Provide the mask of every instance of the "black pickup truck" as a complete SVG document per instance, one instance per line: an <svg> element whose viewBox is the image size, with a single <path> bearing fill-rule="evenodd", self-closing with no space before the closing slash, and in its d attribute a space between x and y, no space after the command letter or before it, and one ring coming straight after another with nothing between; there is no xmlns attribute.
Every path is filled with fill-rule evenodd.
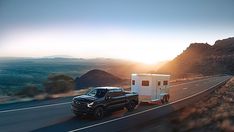
<svg viewBox="0 0 234 132"><path fill-rule="evenodd" d="M89 91L86 94L74 97L72 103L71 108L73 112L76 116L86 115L88 114L93 115L97 119L101 119L104 115L105 112L110 111L126 108L129 111L135 110L134 109L138 103L138 95L134 93L126 92L122 88L116 87L96 87L94 88L93 88Z"/></svg>

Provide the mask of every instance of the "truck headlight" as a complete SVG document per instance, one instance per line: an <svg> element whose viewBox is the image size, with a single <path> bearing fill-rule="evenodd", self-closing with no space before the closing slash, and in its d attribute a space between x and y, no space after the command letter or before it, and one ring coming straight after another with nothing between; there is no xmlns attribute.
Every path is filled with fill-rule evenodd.
<svg viewBox="0 0 234 132"><path fill-rule="evenodd" d="M89 107L93 107L91 106L95 103L93 102L89 103L88 102L87 107L91 108Z"/></svg>

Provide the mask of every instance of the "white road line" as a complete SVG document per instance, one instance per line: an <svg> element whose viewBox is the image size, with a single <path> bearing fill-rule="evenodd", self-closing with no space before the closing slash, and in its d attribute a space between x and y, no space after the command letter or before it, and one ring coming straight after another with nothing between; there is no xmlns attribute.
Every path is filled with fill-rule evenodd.
<svg viewBox="0 0 234 132"><path fill-rule="evenodd" d="M0 111L0 113L14 112L17 111L27 110L39 108L49 107L63 105L71 103L72 102L65 102L63 103L50 104L48 105L36 106L24 108L15 109L7 110Z"/></svg>
<svg viewBox="0 0 234 132"><path fill-rule="evenodd" d="M47 105L38 106L34 106L25 108L12 109L8 110L4 110L0 111L0 113L14 112L17 111L27 110L40 108L49 107L63 105L71 103L72 102L65 102L63 103L59 103ZM185 83L177 84L169 86L171 87L174 86L172 87L176 86L188 84L196 82L198 82L210 79L211 78L207 78L205 79L197 80Z"/></svg>
<svg viewBox="0 0 234 132"><path fill-rule="evenodd" d="M225 79L225 80L219 83L214 85L211 87L210 87L207 89L192 95L175 101L164 105L149 109L142 111L132 114L122 117L114 119L99 123L84 127L76 129L69 131L67 132L74 132L83 130L97 126L105 124L119 120L123 119L137 115L153 110L168 106L184 100L191 98L198 95L211 89L226 81L228 79Z"/></svg>

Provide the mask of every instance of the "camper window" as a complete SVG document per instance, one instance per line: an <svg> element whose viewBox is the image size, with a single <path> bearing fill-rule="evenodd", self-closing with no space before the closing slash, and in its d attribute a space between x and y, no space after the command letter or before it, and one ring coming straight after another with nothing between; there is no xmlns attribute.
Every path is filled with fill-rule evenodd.
<svg viewBox="0 0 234 132"><path fill-rule="evenodd" d="M161 84L161 81L158 81L158 86L162 85Z"/></svg>
<svg viewBox="0 0 234 132"><path fill-rule="evenodd" d="M149 86L149 81L145 80L142 81L142 86Z"/></svg>
<svg viewBox="0 0 234 132"><path fill-rule="evenodd" d="M168 85L168 81L163 81L163 85Z"/></svg>
<svg viewBox="0 0 234 132"><path fill-rule="evenodd" d="M132 85L135 85L135 80L132 80Z"/></svg>

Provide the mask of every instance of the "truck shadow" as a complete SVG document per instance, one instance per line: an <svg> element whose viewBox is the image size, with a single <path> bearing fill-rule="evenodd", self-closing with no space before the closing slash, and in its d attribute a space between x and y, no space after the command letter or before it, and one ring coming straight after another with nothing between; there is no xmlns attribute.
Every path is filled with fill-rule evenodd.
<svg viewBox="0 0 234 132"><path fill-rule="evenodd" d="M52 125L37 129L33 130L33 132L39 132L44 131L42 132L61 131L67 131L71 130L88 126L109 120L120 117L122 117L132 112L128 112L126 109L122 109L117 111L111 112L106 112L104 118L100 120L96 120L93 116L89 115L82 116L80 117L76 117L75 115L66 119L56 121L60 123L57 123Z"/></svg>

